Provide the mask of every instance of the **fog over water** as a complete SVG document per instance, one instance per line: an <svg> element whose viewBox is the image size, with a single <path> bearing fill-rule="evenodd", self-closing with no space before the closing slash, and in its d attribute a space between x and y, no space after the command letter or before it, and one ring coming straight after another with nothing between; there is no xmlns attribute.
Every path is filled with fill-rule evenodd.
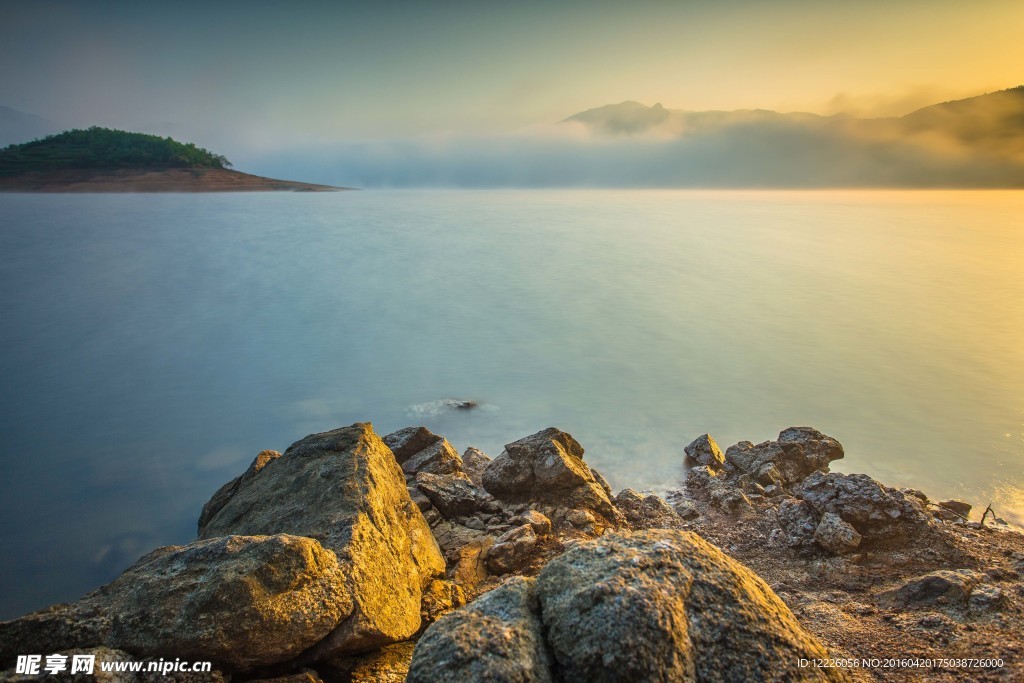
<svg viewBox="0 0 1024 683"><path fill-rule="evenodd" d="M958 496L1024 523L1024 237L1019 228L1024 194L1012 192L599 191L587 190L419 191L312 194L196 195L0 195L0 428L6 475L0 479L0 619L84 594L157 545L190 541L202 503L264 448L283 449L306 434L369 419L380 434L419 422L446 436L460 451L473 444L494 457L505 443L552 425L573 433L614 487L665 489L682 478L682 446L707 431L722 444L770 439L787 426L811 425L842 441L848 454L834 469L868 473L890 485L914 485L932 496ZM435 400L474 399L482 410L434 411Z"/></svg>

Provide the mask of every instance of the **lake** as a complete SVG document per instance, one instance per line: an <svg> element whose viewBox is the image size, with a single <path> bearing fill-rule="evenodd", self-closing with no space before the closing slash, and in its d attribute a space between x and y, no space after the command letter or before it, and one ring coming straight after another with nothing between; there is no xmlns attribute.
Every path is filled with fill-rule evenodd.
<svg viewBox="0 0 1024 683"><path fill-rule="evenodd" d="M682 447L706 431L722 444L772 439L785 427L808 424L840 440L848 454L833 469L867 473L889 485L914 486L934 497L958 496L1022 525L1024 517L1024 192L776 191L372 191L329 194L0 195L0 459L0 619L79 596L109 580L154 546L190 542L202 503L264 448L282 450L308 433L371 420L380 435L409 424L425 424L462 450L473 444L495 457L505 443L554 425L573 434L614 487L663 490L682 479ZM449 398L477 401L477 410L441 410L436 401Z"/></svg>

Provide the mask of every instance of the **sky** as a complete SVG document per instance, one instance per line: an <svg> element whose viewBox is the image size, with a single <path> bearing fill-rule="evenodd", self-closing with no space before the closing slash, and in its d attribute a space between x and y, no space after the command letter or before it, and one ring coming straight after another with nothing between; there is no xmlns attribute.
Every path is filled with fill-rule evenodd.
<svg viewBox="0 0 1024 683"><path fill-rule="evenodd" d="M1019 0L924 0L833 2L728 0L683 2L532 1L291 2L247 1L148 3L103 1L0 0L0 104L51 120L61 128L99 125L175 136L250 164L285 152L331 145L399 144L442 144L453 139L515 135L549 126L585 109L628 100L686 110L764 109L878 116L900 115L929 104L1024 84L1024 41L1018 40L1024 6Z"/></svg>

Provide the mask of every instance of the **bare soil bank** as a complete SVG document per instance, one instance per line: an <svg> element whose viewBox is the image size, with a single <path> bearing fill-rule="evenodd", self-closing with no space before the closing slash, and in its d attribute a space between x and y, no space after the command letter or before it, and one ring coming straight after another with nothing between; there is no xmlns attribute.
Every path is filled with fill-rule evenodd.
<svg viewBox="0 0 1024 683"><path fill-rule="evenodd" d="M210 168L145 168L139 169L72 169L57 171L27 173L12 177L0 178L0 192L113 192L239 192L284 191L329 192L352 189L268 178L226 169Z"/></svg>

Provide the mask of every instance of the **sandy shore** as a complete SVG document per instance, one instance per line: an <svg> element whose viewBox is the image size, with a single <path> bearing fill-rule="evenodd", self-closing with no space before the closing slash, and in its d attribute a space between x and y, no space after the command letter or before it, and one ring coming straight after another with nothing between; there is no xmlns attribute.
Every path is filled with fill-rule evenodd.
<svg viewBox="0 0 1024 683"><path fill-rule="evenodd" d="M205 168L176 168L172 169L82 169L22 174L14 177L0 178L0 192L233 192L288 191L328 192L352 189L268 178L225 169Z"/></svg>

